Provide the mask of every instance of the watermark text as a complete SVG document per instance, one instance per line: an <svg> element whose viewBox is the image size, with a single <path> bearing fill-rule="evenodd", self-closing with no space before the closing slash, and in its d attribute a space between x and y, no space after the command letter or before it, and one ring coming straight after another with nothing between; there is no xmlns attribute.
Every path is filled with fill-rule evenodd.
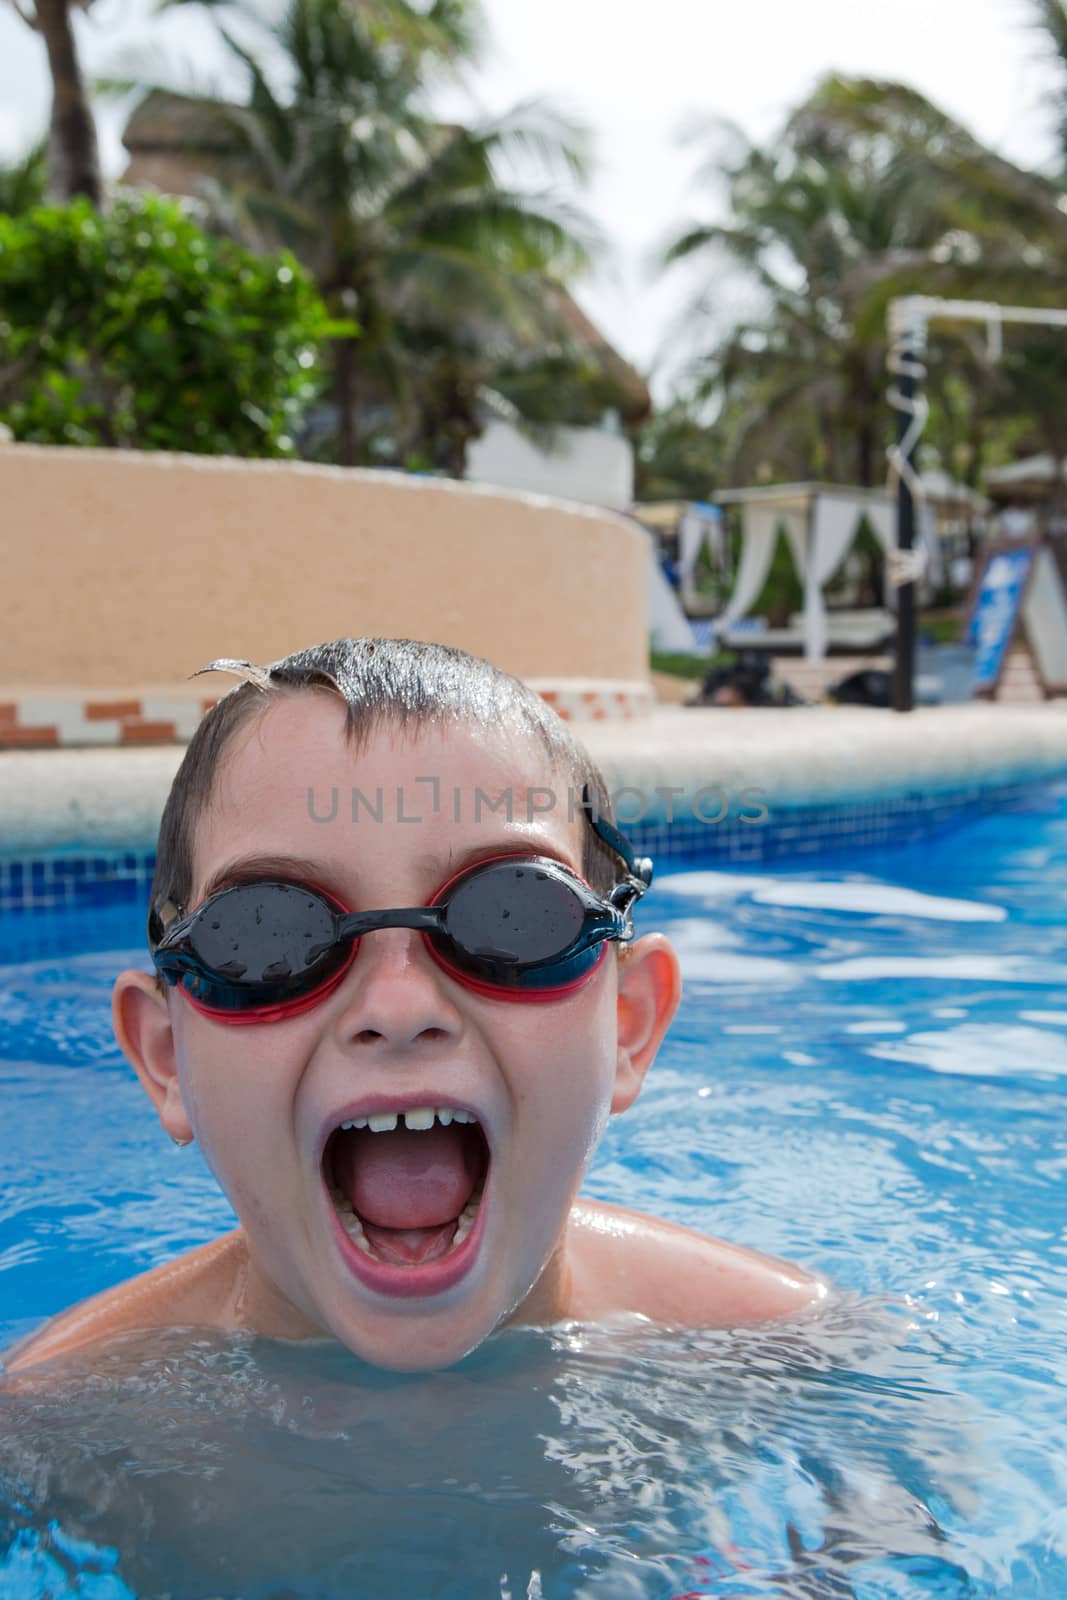
<svg viewBox="0 0 1067 1600"><path fill-rule="evenodd" d="M387 822L418 825L432 816L448 815L456 824L497 820L533 822L537 817L565 811L569 823L587 811L595 822L601 819L594 800L583 807L583 791L570 785L562 792L548 786L508 787L495 791L443 785L437 776L416 777L411 785L377 786L369 791L353 785L347 793L338 786L307 790L307 815L317 823L381 824ZM646 787L625 784L610 793L611 818L621 827L694 821L710 827L732 822L749 828L767 823L770 814L765 790L757 785L734 789L719 783L710 783L693 790L680 785Z"/></svg>

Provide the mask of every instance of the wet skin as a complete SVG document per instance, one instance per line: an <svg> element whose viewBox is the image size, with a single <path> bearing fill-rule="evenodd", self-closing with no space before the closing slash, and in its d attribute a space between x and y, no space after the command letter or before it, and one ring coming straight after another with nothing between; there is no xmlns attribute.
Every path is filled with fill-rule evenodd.
<svg viewBox="0 0 1067 1600"><path fill-rule="evenodd" d="M75 1308L20 1347L11 1372L128 1327L184 1323L253 1330L288 1339L332 1336L375 1365L412 1371L455 1362L508 1321L543 1324L628 1311L675 1323L724 1326L791 1314L826 1294L825 1285L801 1269L617 1207L576 1201L578 1189L608 1117L631 1106L677 1007L681 989L677 958L663 935L646 935L620 954L611 946L587 983L557 1000L522 1003L474 994L441 970L414 929L383 929L366 936L340 984L318 1004L283 1021L234 1026L200 1015L176 989L160 995L151 976L131 970L118 978L112 1006L117 1037L171 1137L196 1139L241 1222L236 1232ZM305 693L277 700L230 745L196 835L193 906L222 869L249 855L297 859L307 866L273 874L321 884L352 908L422 906L468 859L518 851L548 855L581 873L582 823L567 816L567 778L552 771L541 748L523 736L453 724L412 737L383 729L357 754L343 739L344 707L327 694ZM320 1165L325 1132L363 1100L473 1107L488 1134L492 1155L481 1243L473 1267L451 1288L425 1296L394 1298L366 1288L343 1263ZM371 797L382 786L384 818L351 820L351 788ZM513 815L475 810L475 790L492 796L510 787ZM557 807L528 816L527 789L553 789ZM441 805L434 809L427 775L440 780ZM327 818L334 786L340 797L335 819Z"/></svg>

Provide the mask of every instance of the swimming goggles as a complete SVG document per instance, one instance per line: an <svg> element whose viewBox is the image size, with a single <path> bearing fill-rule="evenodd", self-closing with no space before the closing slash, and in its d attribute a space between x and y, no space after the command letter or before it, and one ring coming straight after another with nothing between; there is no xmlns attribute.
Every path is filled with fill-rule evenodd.
<svg viewBox="0 0 1067 1600"><path fill-rule="evenodd" d="M273 879L234 883L219 889L187 916L172 901L150 911L147 941L157 970L170 986L180 986L195 1009L223 1022L246 1023L280 1020L318 1003L342 980L364 935L383 928L411 928L422 932L432 958L451 976L473 992L502 999L531 1000L560 998L588 980L612 941L628 942L634 935L632 907L652 882L652 861L635 857L626 837L591 810L585 793L582 798L593 828L626 865L626 874L603 898L559 861L536 855L505 855L478 862L452 877L425 907L352 913L330 893L318 887Z"/></svg>

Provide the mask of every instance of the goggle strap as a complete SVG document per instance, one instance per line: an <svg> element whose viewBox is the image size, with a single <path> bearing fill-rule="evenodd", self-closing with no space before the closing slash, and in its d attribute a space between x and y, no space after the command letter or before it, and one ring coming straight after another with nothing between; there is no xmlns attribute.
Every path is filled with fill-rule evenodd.
<svg viewBox="0 0 1067 1600"><path fill-rule="evenodd" d="M182 910L169 896L161 903L150 908L148 923L148 938L149 948L153 949L160 944L176 923L182 919Z"/></svg>
<svg viewBox="0 0 1067 1600"><path fill-rule="evenodd" d="M600 816L588 783L582 790L582 808L586 813L592 827L600 838L626 865L630 880L624 887L633 889L633 899L639 898L652 883L653 864L650 858L637 858L626 836L607 819Z"/></svg>

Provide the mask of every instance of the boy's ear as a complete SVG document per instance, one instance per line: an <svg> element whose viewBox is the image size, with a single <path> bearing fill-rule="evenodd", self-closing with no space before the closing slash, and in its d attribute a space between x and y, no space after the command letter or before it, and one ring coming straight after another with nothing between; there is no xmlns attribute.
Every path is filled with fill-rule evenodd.
<svg viewBox="0 0 1067 1600"><path fill-rule="evenodd" d="M112 998L112 1021L116 1039L157 1111L165 1131L177 1140L190 1141L195 1135L182 1101L176 1063L175 1044L167 997L160 993L154 975L131 969L120 974L115 983Z"/></svg>
<svg viewBox="0 0 1067 1600"><path fill-rule="evenodd" d="M615 1088L610 1109L613 1114L626 1110L637 1097L644 1079L678 1007L682 989L680 966L675 950L664 934L654 933L643 936L621 952L618 966L617 1035L617 1059Z"/></svg>

